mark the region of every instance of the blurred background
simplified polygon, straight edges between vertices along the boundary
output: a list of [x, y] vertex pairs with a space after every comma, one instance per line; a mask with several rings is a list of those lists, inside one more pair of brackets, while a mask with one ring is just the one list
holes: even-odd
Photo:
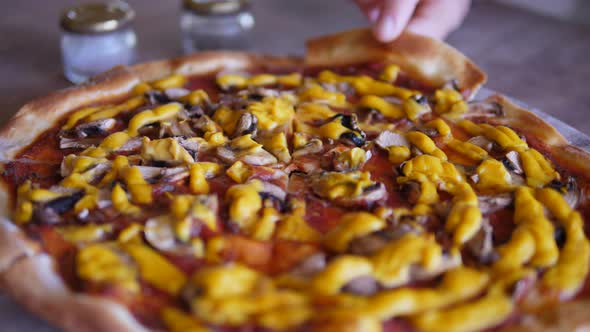
[[[590, 95], [588, 85], [590, 78], [590, 0], [475, 0], [471, 12], [462, 27], [448, 38], [448, 42], [469, 56], [489, 74], [488, 87], [509, 94], [562, 119], [586, 133], [590, 133], [590, 121], [585, 120], [585, 111], [590, 110]], [[69, 85], [62, 75], [59, 45], [60, 31], [58, 21], [62, 8], [90, 1], [56, 0], [45, 2], [34, 0], [19, 0], [3, 7], [0, 31], [3, 40], [0, 44], [0, 74], [3, 79], [0, 84], [0, 123], [4, 122], [24, 103], [32, 98]], [[366, 25], [366, 20], [350, 0], [252, 0], [255, 19], [253, 50], [278, 54], [302, 54], [304, 40], [308, 37]], [[137, 32], [139, 61], [170, 57], [181, 54], [179, 22], [180, 1], [128, 0], [137, 13], [133, 26]]]
[[[584, 132], [590, 134], [590, 15], [590, 0], [475, 0], [471, 12], [462, 27], [450, 36], [448, 42], [469, 56], [490, 75], [487, 87], [507, 94], [557, 117]], [[32, 0], [4, 1], [0, 24], [0, 124], [4, 123], [18, 108], [31, 99], [70, 85], [63, 77], [60, 54], [60, 39], [59, 16], [64, 8], [89, 1], [61, 0], [44, 1]], [[303, 54], [304, 40], [309, 37], [366, 25], [366, 21], [351, 0], [252, 0], [252, 9], [256, 21], [252, 50], [277, 54]], [[134, 27], [137, 34], [138, 60], [143, 61], [181, 55], [179, 20], [181, 10], [180, 1], [142, 0], [127, 0], [136, 12]], [[26, 313], [8, 299], [0, 294], [0, 330], [4, 332], [29, 331], [55, 331]]]

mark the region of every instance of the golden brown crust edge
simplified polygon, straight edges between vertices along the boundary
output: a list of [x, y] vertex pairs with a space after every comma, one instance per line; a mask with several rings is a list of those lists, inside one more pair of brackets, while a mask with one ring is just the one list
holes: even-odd
[[140, 323], [139, 324], [127, 309], [121, 305], [109, 300], [80, 294], [76, 294], [67, 289], [60, 277], [54, 272], [53, 259], [44, 253], [35, 256], [25, 257], [16, 261], [8, 270], [1, 274], [0, 281], [5, 291], [18, 302], [22, 304], [28, 309], [67, 331], [86, 332], [112, 331], [131, 332], [148, 332]]
[[563, 135], [555, 128], [542, 119], [538, 115], [515, 104], [506, 97], [499, 95], [493, 95], [486, 100], [497, 103], [501, 105], [505, 116], [496, 118], [494, 122], [516, 129], [528, 137], [536, 139], [541, 144], [544, 151], [559, 165], [563, 165], [577, 175], [581, 175], [590, 180], [590, 153], [578, 147], [571, 145]]
[[[0, 285], [4, 291], [35, 314], [68, 331], [85, 332], [117, 331], [142, 332], [146, 330], [131, 314], [125, 307], [111, 300], [74, 293], [67, 288], [54, 268], [54, 263], [52, 257], [40, 252], [38, 243], [28, 239], [20, 229], [9, 221], [11, 208], [11, 194], [7, 185], [0, 180]], [[32, 101], [22, 107], [0, 131], [0, 163], [12, 160], [23, 148], [27, 146], [46, 130], [52, 127], [63, 115], [72, 110], [101, 100], [126, 95], [140, 80], [154, 80], [175, 73], [190, 75], [206, 74], [221, 70], [237, 70], [255, 67], [273, 68], [299, 65], [302, 61], [295, 58], [283, 57], [262, 56], [239, 52], [205, 52], [175, 59], [151, 62], [130, 67], [117, 67], [92, 79], [86, 84], [69, 88]]]
[[405, 32], [398, 38], [392, 42], [384, 44], [375, 40], [369, 29], [356, 29], [314, 39], [307, 41], [306, 66], [334, 66], [373, 61], [384, 61], [397, 64], [405, 72], [411, 76], [436, 86], [440, 86], [451, 80], [456, 80], [461, 92], [468, 98], [472, 97], [486, 80], [486, 74], [463, 54], [447, 44], [443, 42], [409, 32]]

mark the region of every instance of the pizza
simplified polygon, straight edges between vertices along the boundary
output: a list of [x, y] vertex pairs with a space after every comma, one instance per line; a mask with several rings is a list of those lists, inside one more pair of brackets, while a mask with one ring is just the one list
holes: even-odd
[[27, 103], [1, 131], [0, 278], [4, 291], [39, 316], [68, 331], [390, 331], [582, 331], [590, 328], [590, 262], [588, 182], [590, 174], [590, 156], [568, 143], [552, 126], [498, 94], [482, 101], [473, 98], [487, 77], [472, 61], [444, 43], [408, 33], [388, 45], [375, 42], [368, 30], [360, 29], [310, 40], [305, 58], [268, 56], [237, 52], [202, 52], [183, 58], [116, 68], [88, 82]]

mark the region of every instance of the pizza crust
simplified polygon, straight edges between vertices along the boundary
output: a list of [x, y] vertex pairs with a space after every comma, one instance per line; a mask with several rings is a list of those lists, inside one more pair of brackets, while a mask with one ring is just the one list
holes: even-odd
[[558, 164], [567, 165], [567, 169], [578, 175], [582, 175], [587, 177], [590, 172], [590, 153], [578, 147], [571, 145], [563, 135], [555, 128], [546, 122], [536, 114], [517, 105], [502, 95], [493, 95], [486, 99], [487, 102], [492, 102], [497, 103], [502, 106], [504, 117], [495, 117], [493, 123], [504, 125], [516, 129], [526, 136], [536, 138], [542, 145], [542, 150], [548, 154]]
[[[74, 293], [67, 288], [54, 268], [52, 258], [41, 252], [37, 243], [26, 238], [23, 232], [8, 220], [12, 205], [10, 199], [12, 194], [7, 186], [0, 181], [0, 217], [5, 216], [0, 222], [0, 285], [17, 301], [23, 304], [31, 311], [67, 331], [97, 332], [102, 331], [147, 331], [125, 307], [111, 300]], [[204, 52], [187, 57], [151, 62], [130, 67], [119, 67], [96, 77], [88, 83], [57, 92], [31, 102], [22, 107], [0, 132], [0, 162], [12, 160], [23, 149], [70, 111], [97, 102], [124, 96], [138, 83], [143, 80], [151, 81], [176, 73], [191, 75], [205, 74], [227, 69], [233, 71], [256, 67], [267, 69], [299, 66], [304, 62], [297, 58], [264, 56], [238, 52]], [[305, 61], [306, 66], [329, 66], [353, 64], [368, 61], [384, 61], [396, 63], [407, 73], [433, 85], [441, 85], [454, 78], [465, 96], [472, 97], [486, 80], [485, 74], [465, 56], [446, 44], [406, 32], [396, 41], [383, 45], [376, 42], [368, 30], [362, 29], [314, 39], [308, 42], [308, 51]], [[590, 170], [590, 154], [572, 146], [552, 127], [535, 115], [509, 102], [506, 98], [495, 96], [496, 100], [506, 107], [506, 117], [498, 120], [503, 124], [516, 128], [530, 135], [538, 135], [556, 160], [572, 165], [587, 175]], [[555, 331], [559, 330], [584, 331], [577, 328], [588, 325], [589, 307], [586, 302], [574, 302], [575, 309], [581, 312], [575, 324], [567, 326], [562, 324], [565, 313], [558, 314], [558, 320], [545, 322], [539, 326], [540, 319], [533, 316], [519, 325], [510, 327], [505, 331]]]
[[6, 292], [34, 313], [38, 314], [52, 323], [62, 327], [67, 331], [92, 332], [105, 331], [148, 332], [140, 323], [139, 324], [127, 309], [121, 305], [109, 300], [80, 294], [75, 294], [66, 288], [62, 280], [54, 271], [52, 258], [44, 253], [36, 256], [22, 258], [14, 263], [9, 270], [0, 275], [0, 281]]
[[336, 66], [375, 61], [383, 61], [396, 64], [411, 77], [417, 78], [434, 86], [441, 86], [454, 79], [462, 92], [469, 100], [486, 80], [486, 74], [464, 55], [454, 48], [443, 42], [409, 32], [404, 32], [398, 39], [386, 44], [380, 43], [375, 40], [369, 29], [356, 29], [314, 39], [308, 41], [305, 61], [307, 66]]

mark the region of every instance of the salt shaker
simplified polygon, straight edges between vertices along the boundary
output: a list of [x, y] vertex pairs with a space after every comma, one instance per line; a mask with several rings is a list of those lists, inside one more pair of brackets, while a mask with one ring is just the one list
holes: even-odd
[[135, 33], [130, 24], [133, 20], [135, 13], [128, 4], [122, 1], [86, 4], [66, 9], [62, 15], [60, 24], [62, 28], [61, 49], [64, 74], [69, 81], [77, 84], [85, 81], [90, 77], [119, 65], [128, 65], [134, 61], [137, 41]]
[[190, 53], [201, 50], [216, 49], [238, 50], [247, 49], [250, 41], [252, 28], [254, 27], [254, 18], [250, 10], [250, 2], [247, 0], [184, 0], [180, 24], [182, 35], [183, 52]]

